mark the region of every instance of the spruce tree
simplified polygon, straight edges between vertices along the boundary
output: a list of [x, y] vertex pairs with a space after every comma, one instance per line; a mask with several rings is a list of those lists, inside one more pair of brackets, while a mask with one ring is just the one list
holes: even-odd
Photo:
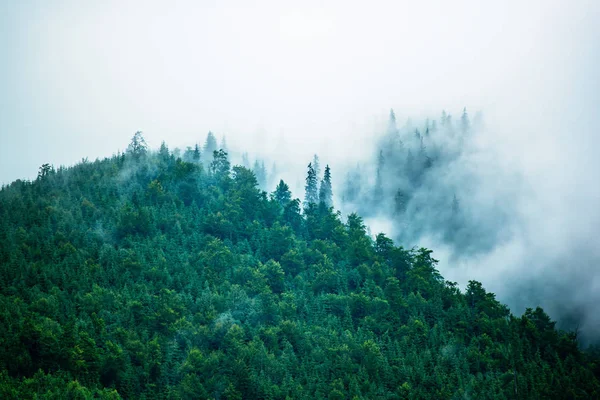
[[193, 155], [193, 161], [197, 163], [199, 162], [201, 157], [200, 156], [200, 149], [198, 144], [196, 144], [194, 148]]
[[159, 154], [160, 158], [164, 161], [167, 161], [169, 157], [169, 152], [168, 147], [164, 141], [162, 141], [159, 150]]
[[319, 186], [318, 177], [319, 177], [321, 172], [320, 167], [320, 163], [319, 158], [317, 154], [316, 153], [313, 157], [312, 165], [315, 172], [315, 174], [317, 178], [317, 194], [319, 189], [318, 184]]
[[332, 197], [332, 193], [331, 174], [329, 165], [326, 165], [323, 181], [322, 179], [319, 192], [319, 199], [320, 203], [325, 205], [327, 207], [333, 207]]
[[390, 109], [390, 111], [388, 123], [388, 134], [391, 135], [395, 135], [397, 132], [396, 117], [395, 113], [393, 109]]
[[318, 203], [318, 193], [317, 182], [318, 182], [316, 173], [313, 167], [312, 163], [309, 163], [307, 168], [308, 168], [306, 180], [305, 191], [305, 199], [304, 203], [306, 209], [309, 205]]
[[276, 188], [276, 189], [272, 194], [272, 198], [276, 201], [284, 208], [291, 200], [291, 193], [287, 184], [281, 179], [279, 183]]
[[148, 147], [144, 138], [141, 131], [137, 131], [132, 138], [130, 143], [128, 147], [128, 153], [132, 154], [135, 159], [138, 159], [146, 155]]
[[204, 158], [205, 162], [207, 162], [212, 159], [213, 155], [213, 152], [217, 150], [217, 143], [216, 139], [214, 135], [210, 130], [207, 135], [207, 136], [204, 147]]
[[260, 162], [256, 160], [253, 167], [253, 171], [257, 179], [260, 188], [264, 190], [266, 187], [266, 183], [267, 179], [265, 166], [264, 165], [264, 161]]

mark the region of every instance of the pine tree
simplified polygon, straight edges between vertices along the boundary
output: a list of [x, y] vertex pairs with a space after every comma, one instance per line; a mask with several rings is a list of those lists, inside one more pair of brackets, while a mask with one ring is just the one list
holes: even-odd
[[210, 130], [207, 135], [207, 136], [203, 150], [204, 154], [204, 158], [205, 162], [207, 162], [212, 159], [214, 151], [218, 150], [217, 149], [217, 143], [216, 139], [214, 135]]
[[416, 129], [415, 130], [415, 138], [420, 141], [422, 138], [422, 137], [418, 128]]
[[144, 138], [141, 131], [137, 131], [132, 138], [130, 143], [128, 147], [128, 152], [132, 154], [135, 159], [138, 159], [146, 155], [148, 147]]
[[390, 109], [390, 111], [387, 130], [389, 135], [395, 135], [397, 132], [396, 117], [395, 113], [393, 109]]
[[272, 198], [276, 201], [284, 208], [291, 200], [291, 193], [287, 184], [281, 179], [279, 183], [276, 188], [276, 189], [272, 194]]
[[256, 160], [253, 167], [253, 171], [257, 179], [260, 188], [264, 190], [266, 187], [267, 177], [266, 170], [264, 165], [264, 161], [260, 162]]
[[443, 110], [442, 113], [440, 120], [440, 123], [443, 128], [446, 124], [446, 123], [448, 116], [445, 110]]
[[200, 154], [200, 149], [198, 144], [196, 144], [194, 148], [193, 155], [192, 157], [194, 162], [198, 163], [199, 162], [201, 157]]
[[193, 162], [194, 154], [194, 150], [191, 146], [187, 146], [183, 156], [183, 160], [190, 163]]
[[316, 153], [313, 157], [312, 165], [315, 172], [315, 174], [317, 178], [317, 192], [318, 194], [319, 186], [318, 177], [319, 177], [321, 172], [320, 167], [320, 163], [319, 158], [317, 154]]
[[160, 158], [164, 161], [167, 161], [169, 157], [169, 152], [168, 147], [164, 141], [162, 141], [159, 150], [159, 154]]
[[54, 171], [53, 167], [50, 164], [46, 163], [39, 168], [38, 175], [38, 180], [41, 180], [46, 178], [50, 173]]
[[424, 170], [425, 169], [431, 168], [432, 164], [432, 160], [431, 159], [428, 155], [424, 143], [423, 137], [421, 137], [420, 140], [419, 156], [420, 162]]
[[230, 171], [230, 163], [228, 160], [228, 154], [222, 150], [214, 151], [213, 154], [213, 160], [210, 165], [210, 171], [213, 175], [224, 176], [228, 176]]
[[313, 167], [312, 163], [309, 163], [307, 168], [308, 168], [306, 180], [305, 191], [305, 199], [304, 203], [306, 209], [309, 205], [318, 203], [318, 193], [317, 182], [318, 182], [316, 173]]
[[331, 174], [329, 165], [326, 165], [323, 181], [322, 179], [319, 192], [319, 199], [320, 203], [325, 205], [327, 207], [333, 207], [332, 197], [332, 193]]

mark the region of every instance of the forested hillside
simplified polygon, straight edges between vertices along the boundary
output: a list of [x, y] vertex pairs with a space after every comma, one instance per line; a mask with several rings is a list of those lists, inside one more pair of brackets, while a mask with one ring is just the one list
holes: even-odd
[[[331, 168], [325, 168], [323, 178], [310, 165], [304, 202], [295, 198], [282, 180], [271, 194], [261, 190], [254, 172], [242, 166], [231, 166], [225, 150], [193, 148], [180, 156], [164, 144], [155, 152], [149, 150], [138, 132], [124, 154], [57, 170], [45, 163], [35, 181], [16, 181], [0, 190], [0, 399], [52, 398], [233, 399], [600, 399], [600, 366], [590, 355], [579, 350], [575, 333], [556, 331], [554, 321], [540, 308], [528, 309], [523, 316], [514, 316], [475, 280], [462, 291], [437, 273], [434, 252], [424, 248], [405, 248], [382, 234], [370, 238], [359, 214], [343, 218], [332, 206]], [[401, 189], [394, 191], [397, 212], [405, 212]], [[426, 179], [416, 174], [410, 184], [417, 188]], [[423, 158], [425, 168], [435, 167]]]

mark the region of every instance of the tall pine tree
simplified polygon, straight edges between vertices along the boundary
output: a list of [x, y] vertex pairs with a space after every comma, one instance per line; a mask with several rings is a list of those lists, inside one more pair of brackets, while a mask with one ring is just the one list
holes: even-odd
[[267, 180], [267, 175], [264, 163], [264, 161], [258, 162], [260, 161], [256, 160], [253, 167], [253, 171], [257, 179], [260, 188], [264, 190], [266, 188]]
[[318, 203], [318, 188], [317, 186], [318, 182], [317, 175], [313, 167], [312, 163], [309, 163], [307, 168], [308, 168], [306, 180], [305, 191], [305, 198], [304, 205], [307, 209], [309, 205]]
[[332, 193], [331, 174], [329, 165], [326, 165], [323, 181], [322, 179], [319, 192], [319, 199], [320, 203], [328, 207], [333, 207], [332, 197]]
[[204, 158], [205, 162], [210, 162], [211, 159], [212, 161], [214, 151], [218, 150], [217, 149], [217, 143], [216, 139], [214, 135], [210, 130], [207, 135], [207, 136], [204, 147], [204, 155], [203, 160]]

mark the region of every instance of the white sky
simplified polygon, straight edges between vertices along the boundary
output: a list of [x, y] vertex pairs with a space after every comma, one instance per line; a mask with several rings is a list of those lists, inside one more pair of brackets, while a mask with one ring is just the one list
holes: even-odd
[[498, 146], [531, 143], [544, 137], [544, 152], [533, 164], [547, 164], [564, 145], [559, 129], [566, 129], [585, 112], [596, 112], [598, 104], [599, 1], [393, 1], [381, 2], [335, 1], [236, 1], [19, 1], [0, 1], [0, 183], [7, 183], [17, 178], [34, 178], [41, 163], [72, 165], [83, 157], [94, 159], [124, 149], [135, 130], [143, 130], [150, 145], [157, 148], [163, 138], [172, 148], [202, 141], [209, 129], [240, 147], [259, 153], [272, 151], [279, 140], [284, 142], [285, 159], [298, 159], [303, 165], [312, 152], [333, 160], [365, 155], [365, 142], [373, 133], [375, 124], [393, 107], [401, 121], [411, 115], [438, 115], [443, 108], [457, 115], [463, 106], [484, 112], [498, 133]]

